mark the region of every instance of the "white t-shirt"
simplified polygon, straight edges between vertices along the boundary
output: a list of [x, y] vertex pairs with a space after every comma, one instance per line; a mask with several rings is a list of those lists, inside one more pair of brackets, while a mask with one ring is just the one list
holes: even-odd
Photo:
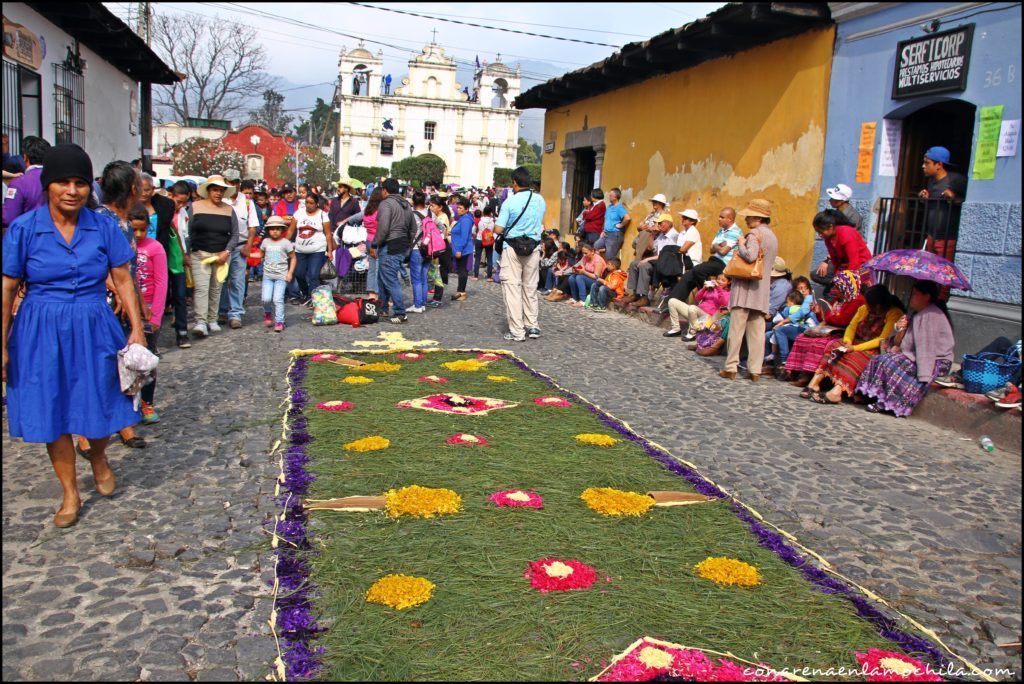
[[653, 246], [656, 254], [659, 254], [664, 247], [677, 244], [678, 232], [675, 228], [671, 228], [667, 232], [659, 234], [656, 236], [653, 242]]
[[294, 237], [295, 249], [296, 253], [308, 253], [327, 252], [327, 239], [324, 229], [325, 222], [330, 222], [327, 213], [321, 210], [317, 211], [312, 215], [307, 214], [305, 207], [300, 207], [293, 216], [296, 221], [296, 232]]
[[689, 256], [694, 266], [702, 262], [702, 258], [703, 248], [700, 234], [695, 226], [691, 226], [682, 233], [678, 238], [677, 245], [681, 248], [686, 242], [693, 242], [693, 245], [687, 250], [686, 255]]

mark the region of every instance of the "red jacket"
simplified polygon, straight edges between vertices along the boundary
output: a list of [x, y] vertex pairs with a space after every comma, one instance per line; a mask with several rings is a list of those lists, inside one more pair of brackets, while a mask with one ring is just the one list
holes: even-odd
[[823, 324], [839, 327], [847, 327], [861, 306], [865, 306], [866, 302], [862, 294], [858, 294], [856, 298], [823, 314]]
[[833, 268], [837, 272], [844, 270], [857, 271], [872, 255], [863, 238], [857, 230], [851, 226], [845, 225], [837, 225], [833, 237], [824, 240]]
[[583, 211], [584, 225], [584, 233], [599, 233], [603, 231], [606, 206], [603, 201], [597, 201], [588, 209]]

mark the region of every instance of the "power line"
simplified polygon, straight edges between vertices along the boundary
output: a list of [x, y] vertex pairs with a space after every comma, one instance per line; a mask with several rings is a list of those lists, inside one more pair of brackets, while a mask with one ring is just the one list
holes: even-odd
[[[637, 38], [646, 38], [649, 36], [638, 34], [633, 34], [610, 31], [599, 29], [582, 28], [577, 26], [566, 26], [527, 22], [503, 19], [488, 18], [487, 21], [498, 23], [506, 23], [547, 28], [571, 30], [583, 32], [600, 33], [607, 35], [618, 35]], [[333, 3], [336, 4], [352, 4], [374, 9], [389, 9], [357, 2], [349, 2], [347, 3]], [[430, 15], [424, 14], [419, 16], [433, 19], [442, 20], [445, 18], [434, 15]]]
[[348, 4], [384, 11], [407, 15], [436, 21], [440, 21], [478, 28], [512, 33], [529, 36], [604, 47], [619, 48], [619, 45], [596, 42], [573, 38], [543, 34], [502, 27], [489, 26], [466, 21], [442, 17], [431, 16], [409, 11], [375, 6], [357, 2], [352, 2]]

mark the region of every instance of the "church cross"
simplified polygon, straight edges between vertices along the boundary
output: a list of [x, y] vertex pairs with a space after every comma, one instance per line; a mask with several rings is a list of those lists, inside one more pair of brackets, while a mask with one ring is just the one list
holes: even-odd
[[433, 30], [432, 28], [432, 43], [436, 45], [436, 37], [437, 31], [435, 27]]

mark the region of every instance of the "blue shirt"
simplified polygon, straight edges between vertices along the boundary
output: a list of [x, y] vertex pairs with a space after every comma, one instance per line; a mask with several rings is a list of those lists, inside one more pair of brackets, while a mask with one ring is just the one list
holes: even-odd
[[473, 253], [473, 242], [472, 238], [473, 216], [468, 212], [458, 218], [451, 230], [450, 238], [452, 254], [459, 253], [464, 257], [468, 254]]
[[627, 213], [626, 208], [620, 203], [613, 205], [609, 204], [606, 209], [604, 223], [604, 231], [611, 233], [622, 231], [615, 225], [621, 222]]
[[63, 302], [88, 301], [104, 302], [106, 295], [105, 281], [110, 269], [130, 262], [135, 257], [132, 249], [114, 220], [86, 208], [81, 209], [70, 246], [53, 223], [47, 204], [15, 219], [3, 237], [3, 273], [7, 276], [23, 280], [28, 284], [27, 298]]
[[523, 236], [531, 237], [536, 240], [540, 240], [543, 232], [543, 218], [546, 211], [546, 204], [541, 194], [526, 190], [521, 190], [509, 196], [502, 205], [496, 223], [498, 227], [506, 228], [515, 222], [514, 226], [504, 234], [506, 239]]
[[729, 228], [723, 228], [718, 230], [711, 244], [713, 245], [723, 243], [729, 244], [731, 251], [724, 255], [719, 255], [712, 250], [712, 255], [727, 264], [734, 257], [734, 249], [742, 235], [742, 231], [735, 224]]

